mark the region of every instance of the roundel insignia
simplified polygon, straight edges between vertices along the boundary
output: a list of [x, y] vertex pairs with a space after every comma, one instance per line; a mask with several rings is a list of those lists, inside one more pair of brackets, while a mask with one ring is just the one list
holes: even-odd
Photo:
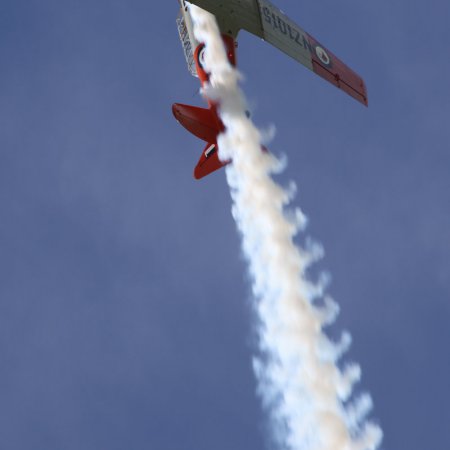
[[326, 66], [330, 66], [331, 64], [331, 59], [327, 52], [320, 46], [316, 46], [315, 49], [316, 54], [320, 61]]

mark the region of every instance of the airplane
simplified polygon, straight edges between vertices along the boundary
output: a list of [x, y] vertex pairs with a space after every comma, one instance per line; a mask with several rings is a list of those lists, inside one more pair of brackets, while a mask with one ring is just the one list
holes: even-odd
[[[267, 0], [188, 0], [179, 0], [180, 10], [177, 20], [178, 29], [186, 60], [190, 73], [199, 79], [202, 87], [209, 81], [209, 75], [204, 69], [204, 57], [205, 45], [196, 40], [193, 30], [193, 22], [189, 8], [193, 4], [213, 14], [217, 21], [230, 64], [235, 68], [236, 60], [237, 36], [242, 29], [259, 37], [296, 60], [364, 105], [368, 106], [367, 90], [363, 79], [340, 60], [330, 51], [296, 24], [279, 9]], [[208, 99], [208, 108], [204, 108], [176, 103], [172, 107], [172, 111], [177, 121], [193, 135], [206, 142], [206, 146], [194, 171], [194, 177], [199, 180], [229, 163], [220, 161], [218, 154], [217, 137], [225, 128], [218, 114], [218, 105]]]

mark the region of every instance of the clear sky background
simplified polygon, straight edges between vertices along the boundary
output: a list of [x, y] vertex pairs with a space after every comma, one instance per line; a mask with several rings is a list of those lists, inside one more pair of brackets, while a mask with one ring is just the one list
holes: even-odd
[[[237, 234], [230, 213], [230, 201], [223, 171], [197, 183], [190, 175], [204, 145], [182, 129], [170, 115], [173, 101], [202, 105], [197, 81], [188, 74], [176, 30], [177, 1], [133, 0], [1, 0], [0, 9], [0, 450], [253, 450], [266, 448], [267, 426], [256, 395], [251, 363], [253, 344], [249, 284]], [[367, 109], [257, 38], [242, 33], [238, 56], [256, 122], [261, 126], [276, 125], [277, 135], [270, 149], [288, 155], [289, 165], [281, 181], [296, 180], [300, 190], [296, 202], [311, 219], [307, 234], [324, 243], [327, 257], [317, 267], [333, 274], [330, 292], [343, 307], [336, 329], [349, 329], [355, 340], [347, 359], [359, 361], [364, 371], [360, 389], [371, 391], [375, 404], [373, 416], [385, 430], [384, 450], [449, 450], [450, 362], [448, 348], [450, 340], [450, 172], [449, 3], [442, 0], [423, 2], [298, 1], [276, 0], [279, 7], [366, 79], [371, 107]]]

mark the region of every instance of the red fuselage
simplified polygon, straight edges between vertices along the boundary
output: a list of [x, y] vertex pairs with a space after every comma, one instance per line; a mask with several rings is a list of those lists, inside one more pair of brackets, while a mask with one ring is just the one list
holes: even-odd
[[[200, 139], [206, 142], [206, 146], [194, 171], [194, 177], [198, 180], [228, 164], [228, 162], [223, 162], [219, 159], [217, 141], [218, 135], [223, 132], [225, 128], [218, 114], [218, 104], [208, 99], [208, 108], [201, 108], [189, 105], [175, 103], [172, 108], [173, 113], [178, 122], [190, 132]], [[194, 59], [198, 76], [202, 87], [209, 83], [210, 76], [206, 71], [204, 67], [204, 60], [205, 44], [199, 44], [194, 52]], [[232, 66], [236, 66], [236, 42], [230, 35], [222, 35], [223, 40], [229, 61]]]

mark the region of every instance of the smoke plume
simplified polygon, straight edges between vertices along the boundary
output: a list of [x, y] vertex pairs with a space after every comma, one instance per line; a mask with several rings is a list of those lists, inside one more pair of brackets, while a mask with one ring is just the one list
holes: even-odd
[[315, 243], [299, 249], [293, 242], [297, 232], [304, 229], [306, 221], [300, 210], [285, 212], [295, 192], [295, 185], [286, 191], [275, 183], [271, 175], [280, 169], [280, 163], [272, 154], [261, 151], [261, 134], [246, 114], [246, 100], [239, 86], [239, 73], [229, 64], [214, 16], [191, 4], [197, 40], [206, 44], [205, 66], [210, 75], [210, 85], [204, 89], [204, 95], [219, 104], [221, 118], [227, 129], [218, 140], [220, 156], [223, 160], [232, 159], [233, 163], [227, 167], [226, 172], [233, 202], [232, 213], [242, 237], [243, 250], [249, 265], [258, 324], [258, 353], [253, 362], [260, 397], [270, 416], [274, 436], [279, 448], [293, 450], [375, 450], [381, 442], [382, 430], [366, 418], [373, 405], [368, 393], [352, 399], [353, 384], [360, 379], [361, 372], [358, 365], [351, 363], [340, 369], [337, 363], [350, 344], [351, 336], [345, 332], [338, 343], [331, 342], [322, 329], [335, 320], [339, 309], [335, 302], [324, 294], [326, 279], [314, 284], [307, 278], [307, 268], [322, 255], [322, 248]]

